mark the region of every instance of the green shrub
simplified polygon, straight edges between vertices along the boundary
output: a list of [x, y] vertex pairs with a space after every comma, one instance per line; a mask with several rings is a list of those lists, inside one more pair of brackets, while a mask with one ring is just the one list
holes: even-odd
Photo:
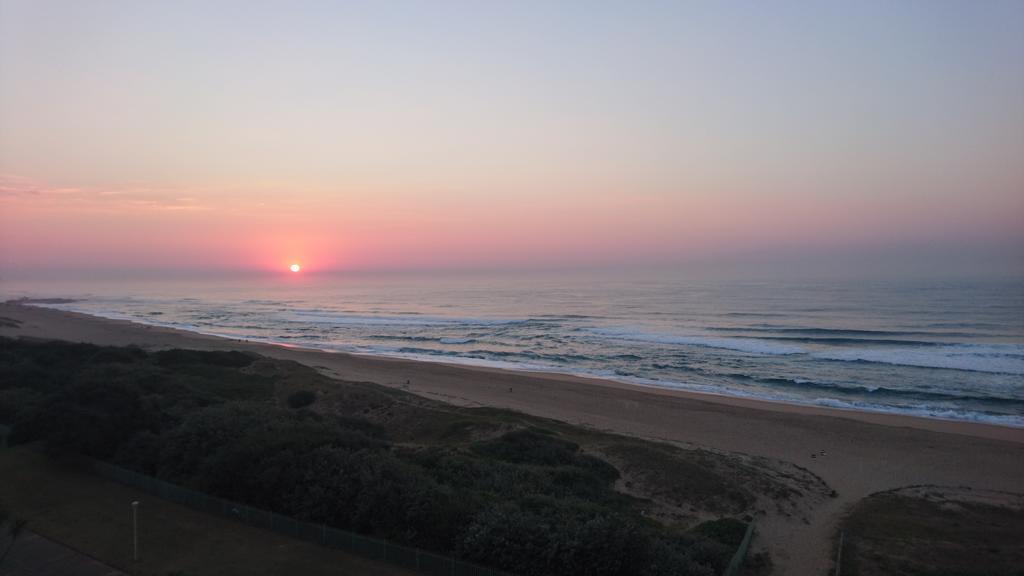
[[308, 406], [314, 403], [316, 399], [316, 395], [314, 392], [306, 390], [301, 390], [288, 395], [287, 402], [290, 407], [296, 409]]
[[91, 362], [98, 363], [131, 363], [141, 359], [145, 358], [146, 354], [142, 349], [136, 346], [129, 346], [124, 348], [104, 347], [97, 351], [91, 359]]
[[[36, 343], [0, 338], [0, 409], [14, 424], [13, 441], [45, 440], [48, 446], [105, 459], [166, 481], [298, 519], [355, 531], [525, 575], [709, 575], [719, 573], [734, 548], [723, 543], [731, 523], [707, 524], [698, 534], [680, 535], [642, 517], [636, 500], [614, 490], [619, 471], [605, 460], [583, 453], [577, 444], [540, 428], [520, 429], [490, 440], [467, 444], [476, 425], [493, 430], [510, 415], [496, 410], [461, 412], [449, 407], [443, 413], [427, 401], [380, 390], [375, 385], [335, 382], [321, 393], [340, 412], [328, 414], [299, 409], [315, 402], [318, 373], [293, 364], [260, 376], [244, 370], [256, 357], [243, 353], [176, 350], [148, 353], [143, 350], [60, 343]], [[409, 430], [455, 430], [456, 439], [426, 442]], [[277, 400], [283, 388], [288, 408]]]
[[253, 355], [237, 351], [200, 351], [194, 350], [172, 349], [173, 350], [159, 351], [154, 354], [157, 364], [164, 367], [172, 367], [192, 364], [236, 368], [241, 368], [249, 365], [256, 359]]
[[559, 465], [572, 463], [579, 448], [576, 444], [556, 437], [533, 430], [515, 430], [495, 439], [477, 443], [472, 449], [478, 454], [513, 463], [545, 465]]
[[745, 535], [747, 527], [746, 523], [734, 518], [723, 518], [715, 520], [707, 521], [700, 524], [694, 528], [694, 532], [716, 541], [735, 548], [739, 546]]

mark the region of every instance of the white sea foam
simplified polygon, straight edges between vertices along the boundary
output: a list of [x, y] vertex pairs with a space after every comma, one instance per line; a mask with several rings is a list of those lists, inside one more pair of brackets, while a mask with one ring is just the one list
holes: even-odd
[[985, 414], [973, 411], [922, 406], [912, 407], [887, 405], [878, 403], [847, 401], [829, 398], [807, 398], [748, 391], [722, 387], [634, 377], [623, 377], [612, 374], [578, 373], [574, 375], [594, 377], [627, 383], [658, 388], [670, 388], [721, 396], [746, 398], [757, 400], [851, 410], [883, 413], [949, 420], [980, 422], [1015, 427], [1024, 428], [1024, 416], [1015, 415]]
[[[595, 328], [587, 321], [575, 321], [456, 317], [337, 309], [332, 306], [262, 310], [253, 303], [243, 306], [194, 300], [182, 307], [183, 300], [165, 300], [143, 303], [133, 300], [92, 299], [69, 303], [35, 305], [231, 338], [354, 353], [519, 370], [573, 374], [649, 386], [684, 389], [708, 393], [842, 408], [986, 422], [1024, 427], [1024, 415], [999, 413], [999, 406], [987, 412], [953, 408], [947, 402], [910, 404], [898, 399], [889, 405], [888, 400], [816, 397], [824, 391], [765, 390], [724, 379], [720, 385], [703, 376], [688, 380], [685, 360], [678, 373], [660, 373], [656, 379], [626, 376], [619, 372], [644, 375], [643, 362], [664, 351], [644, 343], [667, 345], [671, 355], [673, 345], [729, 350], [753, 355], [742, 362], [786, 362], [806, 370], [808, 365], [821, 365], [818, 369], [858, 373], [847, 377], [857, 380], [862, 372], [866, 389], [872, 387], [869, 371], [850, 365], [833, 364], [829, 361], [862, 362], [1006, 374], [1015, 376], [976, 376], [989, 392], [996, 386], [1008, 386], [1018, 391], [1024, 370], [1024, 344], [949, 344], [922, 346], [832, 346], [802, 345], [763, 338], [721, 337], [716, 335], [680, 334], [627, 326]], [[461, 353], [457, 348], [418, 351], [374, 346], [374, 338], [381, 335], [397, 339], [408, 338], [444, 345], [468, 344], [477, 340], [466, 335], [478, 336], [483, 343], [496, 342], [495, 346], [476, 344], [482, 349]], [[544, 349], [544, 355], [563, 355], [567, 363], [554, 365], [531, 361], [528, 355], [542, 349], [531, 339], [542, 338], [545, 346], [579, 345], [583, 335], [584, 351], [563, 348]], [[623, 354], [605, 358], [600, 350], [624, 348]], [[351, 327], [341, 336], [328, 328], [332, 326]], [[164, 312], [159, 317], [150, 315], [156, 309]], [[503, 326], [518, 325], [515, 330], [505, 330]], [[594, 355], [584, 346], [596, 346]], [[628, 362], [610, 359], [628, 356]], [[289, 337], [274, 337], [284, 331]], [[282, 320], [291, 323], [281, 328]], [[708, 358], [719, 356], [709, 351]]]
[[701, 336], [689, 336], [647, 332], [636, 330], [609, 328], [595, 328], [588, 331], [601, 336], [622, 340], [666, 344], [686, 345], [733, 350], [755, 354], [778, 355], [800, 354], [806, 351], [803, 347], [790, 344], [760, 339], [728, 338]]
[[276, 317], [282, 320], [303, 323], [361, 326], [438, 326], [471, 325], [482, 326], [513, 324], [523, 321], [518, 319], [490, 319], [416, 315], [383, 315], [349, 314], [318, 310], [297, 310], [277, 313]]
[[928, 407], [919, 407], [891, 406], [861, 402], [851, 402], [828, 398], [818, 398], [806, 403], [824, 407], [860, 411], [864, 411], [947, 420], [969, 421], [1015, 427], [1024, 429], [1024, 416], [1013, 415], [985, 414], [971, 411]]
[[907, 366], [950, 369], [981, 372], [1024, 375], [1024, 345], [1016, 344], [959, 344], [924, 348], [916, 347], [890, 348], [859, 348], [830, 350], [811, 353], [814, 358], [827, 360], [871, 362]]

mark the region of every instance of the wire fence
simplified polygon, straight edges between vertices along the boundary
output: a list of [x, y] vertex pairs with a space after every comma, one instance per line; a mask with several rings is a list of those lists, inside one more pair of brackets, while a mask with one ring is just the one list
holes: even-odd
[[742, 540], [726, 568], [724, 572], [724, 576], [735, 576], [738, 572], [744, 561], [754, 532], [754, 524], [751, 520], [747, 525], [746, 531]]
[[835, 569], [834, 576], [840, 576], [841, 572], [842, 560], [842, 554], [845, 541], [845, 531], [840, 531], [837, 547], [835, 563]]
[[[102, 477], [137, 489], [161, 498], [202, 512], [211, 513], [277, 532], [298, 539], [345, 551], [363, 557], [388, 563], [424, 574], [442, 576], [513, 576], [508, 573], [445, 556], [344, 530], [303, 521], [287, 516], [213, 496], [91, 458], [84, 458], [95, 474]], [[735, 576], [745, 559], [754, 531], [754, 523], [749, 522], [744, 537], [723, 574], [727, 576]], [[11, 428], [0, 423], [0, 449], [7, 448]]]
[[226, 517], [302, 540], [345, 551], [363, 557], [391, 564], [427, 575], [448, 576], [512, 576], [505, 572], [477, 565], [450, 557], [331, 527], [324, 524], [315, 524], [217, 497], [179, 486], [145, 475], [100, 461], [89, 459], [89, 463], [94, 472], [100, 476], [140, 490], [166, 500], [200, 511]]

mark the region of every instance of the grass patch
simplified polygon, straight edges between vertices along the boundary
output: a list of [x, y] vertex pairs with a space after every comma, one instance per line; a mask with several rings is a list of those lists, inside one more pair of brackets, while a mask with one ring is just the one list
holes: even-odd
[[287, 401], [289, 407], [297, 409], [306, 407], [314, 403], [316, 399], [316, 395], [314, 392], [307, 390], [301, 390], [289, 394]]
[[[370, 383], [331, 380], [305, 365], [245, 353], [174, 350], [149, 353], [137, 348], [0, 339], [0, 414], [10, 414], [14, 442], [45, 441], [51, 451], [82, 453], [201, 491], [304, 520], [370, 535], [522, 574], [703, 574], [720, 572], [734, 550], [721, 533], [684, 532], [647, 514], [651, 501], [668, 501], [706, 515], [743, 513], [755, 500], [737, 480], [754, 473], [711, 453], [639, 441], [500, 409], [456, 407]], [[624, 473], [637, 484], [627, 494], [618, 489]]]
[[[12, 514], [26, 519], [30, 530], [81, 551], [123, 571], [138, 576], [166, 576], [173, 573], [195, 576], [273, 576], [281, 574], [300, 574], [312, 576], [335, 576], [339, 574], [366, 574], [372, 576], [411, 576], [409, 572], [335, 550], [288, 538], [282, 535], [185, 508], [88, 473], [66, 462], [56, 461], [27, 445], [0, 452], [0, 498]], [[130, 502], [140, 500], [140, 562], [132, 562]]]
[[700, 524], [693, 529], [695, 533], [703, 535], [734, 548], [739, 546], [745, 535], [747, 528], [747, 523], [737, 519], [731, 518], [723, 518], [721, 519], [708, 521]]
[[977, 501], [965, 492], [952, 489], [896, 491], [875, 494], [858, 503], [841, 525], [845, 533], [842, 573], [850, 576], [881, 574], [900, 576], [1018, 576], [1024, 573], [1024, 513], [1018, 506], [1007, 506]]
[[658, 499], [670, 502], [695, 505], [702, 509], [725, 514], [739, 514], [748, 509], [755, 501], [754, 495], [730, 479], [727, 470], [718, 470], [724, 463], [721, 458], [702, 450], [683, 450], [673, 446], [637, 441], [617, 441], [604, 447], [603, 451], [616, 460], [621, 470], [640, 491]]

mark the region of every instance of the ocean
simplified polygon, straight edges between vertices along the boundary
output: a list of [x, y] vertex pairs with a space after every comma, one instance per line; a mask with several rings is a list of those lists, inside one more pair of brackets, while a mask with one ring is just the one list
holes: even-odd
[[333, 351], [592, 376], [636, 384], [802, 404], [1024, 426], [1024, 285], [1018, 280], [708, 280], [620, 275], [345, 275], [303, 275], [179, 281], [1, 282], [0, 297], [67, 298], [41, 306], [215, 335]]

